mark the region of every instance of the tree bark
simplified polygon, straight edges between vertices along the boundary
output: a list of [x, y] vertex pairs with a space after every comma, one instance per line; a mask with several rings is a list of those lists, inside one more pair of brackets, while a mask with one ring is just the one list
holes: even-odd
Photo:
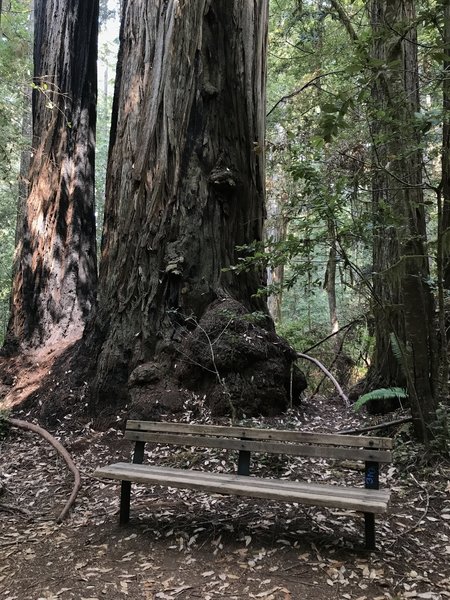
[[[422, 179], [422, 157], [420, 147], [420, 133], [415, 124], [415, 114], [420, 111], [416, 31], [414, 27], [415, 9], [414, 0], [373, 0], [372, 5], [372, 23], [374, 39], [374, 56], [382, 61], [387, 67], [376, 79], [375, 89], [376, 111], [375, 127], [373, 132], [376, 175], [374, 179], [374, 214], [376, 242], [374, 246], [374, 287], [378, 308], [388, 316], [383, 328], [378, 325], [376, 332], [377, 356], [386, 351], [388, 335], [393, 334], [399, 343], [401, 358], [396, 360], [404, 374], [389, 360], [386, 370], [378, 374], [390, 385], [406, 379], [416, 433], [424, 441], [429, 437], [428, 427], [435, 417], [437, 370], [437, 355], [433, 296], [429, 285], [430, 275], [426, 247], [426, 228]], [[397, 379], [389, 379], [393, 374]]]
[[[395, 185], [385, 167], [389, 162], [389, 157], [398, 150], [393, 123], [389, 116], [393, 109], [390, 105], [392, 94], [389, 81], [375, 75], [372, 95], [375, 114], [371, 124], [373, 173], [372, 178], [372, 205], [374, 229], [373, 248], [373, 300], [375, 347], [368, 376], [368, 385], [371, 389], [406, 385], [405, 368], [394, 354], [392, 343], [392, 338], [405, 342], [404, 319], [401, 307], [402, 303], [399, 278], [395, 272], [395, 268], [400, 262], [400, 252], [397, 228], [396, 208], [399, 203], [399, 198], [395, 191], [401, 185]], [[372, 57], [378, 61], [392, 60], [384, 32], [386, 27], [385, 14], [388, 4], [383, 0], [374, 0], [371, 7], [371, 17], [373, 37]], [[383, 401], [372, 402], [372, 410], [384, 412], [393, 408], [393, 401]]]
[[[262, 384], [256, 389], [258, 377], [250, 362], [256, 362], [252, 335], [260, 334], [267, 361], [274, 352], [284, 360], [280, 382], [272, 369], [273, 387], [280, 384], [285, 407], [288, 399], [290, 365], [295, 353], [277, 341], [265, 302], [255, 294], [265, 279], [262, 270], [253, 268], [239, 274], [234, 268], [246, 254], [245, 245], [261, 240], [264, 212], [264, 177], [265, 56], [268, 4], [267, 0], [199, 0], [195, 2], [160, 0], [154, 2], [124, 1], [113, 116], [100, 273], [100, 309], [85, 341], [89, 348], [101, 347], [93, 388], [93, 410], [126, 401], [129, 376], [133, 403], [145, 412], [145, 404], [165, 406], [175, 394], [174, 404], [182, 402], [181, 386], [207, 390], [220, 413], [218, 396], [228, 399], [256, 396], [253, 400], [268, 403]], [[244, 312], [257, 312], [258, 323], [246, 321]], [[260, 372], [265, 371], [261, 355], [257, 352]]]
[[33, 103], [33, 154], [29, 178], [29, 194], [16, 252], [18, 264], [13, 281], [11, 315], [8, 331], [8, 342], [35, 346], [65, 338], [79, 337], [95, 300], [96, 280], [96, 257], [94, 203], [94, 163], [98, 0], [65, 2], [61, 0], [35, 0], [34, 80]]

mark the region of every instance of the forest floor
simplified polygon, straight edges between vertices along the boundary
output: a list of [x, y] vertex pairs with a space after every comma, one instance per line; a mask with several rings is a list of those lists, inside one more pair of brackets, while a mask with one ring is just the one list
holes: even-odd
[[[423, 448], [409, 440], [408, 424], [395, 429], [395, 464], [383, 470], [382, 485], [390, 487], [393, 493], [391, 511], [377, 519], [378, 551], [370, 553], [363, 549], [363, 517], [350, 512], [161, 488], [135, 486], [131, 504], [132, 518], [128, 527], [118, 527], [118, 485], [91, 477], [96, 466], [130, 458], [130, 445], [116, 428], [98, 432], [81, 419], [68, 415], [53, 432], [71, 454], [82, 474], [82, 488], [69, 517], [61, 525], [54, 522], [70, 494], [74, 478], [48, 443], [32, 433], [11, 429], [0, 441], [0, 600], [189, 599], [211, 600], [260, 598], [267, 600], [373, 600], [417, 598], [439, 600], [450, 598], [450, 460], [425, 460]], [[344, 408], [341, 402], [317, 397], [306, 401], [301, 409], [269, 422], [252, 420], [252, 424], [329, 432], [374, 422], [375, 418]], [[339, 483], [342, 471], [322, 460], [272, 457], [269, 461], [260, 457], [254, 468], [265, 473]], [[156, 463], [164, 459], [179, 467], [187, 461], [186, 452], [151, 447], [146, 458]], [[233, 470], [231, 459], [223, 451], [204, 451], [198, 459], [208, 468]], [[192, 419], [199, 402], [196, 407], [188, 407], [184, 419]], [[363, 473], [353, 470], [347, 477], [361, 481]], [[32, 415], [15, 411], [19, 418], [32, 420]]]

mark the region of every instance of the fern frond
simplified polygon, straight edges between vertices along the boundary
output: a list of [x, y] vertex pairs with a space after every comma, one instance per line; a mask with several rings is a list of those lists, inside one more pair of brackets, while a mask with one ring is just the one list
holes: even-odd
[[395, 333], [391, 332], [389, 338], [390, 336], [390, 342], [393, 354], [397, 361], [400, 367], [403, 374], [406, 375], [407, 371], [406, 353], [406, 349]]
[[372, 400], [381, 400], [397, 398], [397, 399], [406, 398], [408, 395], [406, 389], [398, 387], [392, 387], [390, 388], [381, 388], [370, 392], [359, 397], [353, 406], [353, 410], [356, 411], [360, 410], [366, 403]]

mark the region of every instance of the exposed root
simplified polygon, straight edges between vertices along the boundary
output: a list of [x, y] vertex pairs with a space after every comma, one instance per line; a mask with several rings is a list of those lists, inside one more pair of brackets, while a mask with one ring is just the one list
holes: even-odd
[[4, 420], [12, 426], [25, 430], [28, 430], [38, 434], [51, 444], [64, 460], [71, 471], [74, 475], [75, 479], [73, 490], [64, 508], [57, 519], [58, 523], [62, 522], [67, 515], [71, 507], [75, 500], [81, 485], [81, 479], [79, 471], [68, 452], [59, 441], [54, 438], [48, 431], [37, 425], [25, 421], [12, 418], [7, 418]]

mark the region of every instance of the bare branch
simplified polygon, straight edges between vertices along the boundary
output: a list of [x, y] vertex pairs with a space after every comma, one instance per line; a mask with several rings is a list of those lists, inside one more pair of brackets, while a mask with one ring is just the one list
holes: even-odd
[[331, 373], [326, 369], [322, 363], [316, 359], [308, 355], [301, 353], [297, 353], [297, 357], [305, 359], [317, 365], [325, 374], [331, 381], [335, 387], [338, 392], [340, 396], [344, 401], [346, 407], [350, 407], [350, 403], [348, 398], [343, 391], [341, 387], [337, 381]]
[[339, 19], [345, 28], [350, 37], [354, 42], [358, 41], [358, 37], [348, 16], [343, 7], [338, 0], [330, 0], [331, 5], [338, 15]]
[[309, 87], [315, 84], [315, 82], [327, 76], [344, 73], [341, 69], [337, 71], [332, 71], [327, 73], [323, 73], [316, 76], [299, 88], [288, 94], [280, 98], [275, 104], [269, 111], [266, 115], [266, 118], [282, 103], [296, 96]]
[[402, 424], [403, 423], [412, 422], [412, 417], [404, 417], [404, 418], [393, 420], [394, 421], [383, 422], [376, 425], [359, 428], [353, 429], [347, 429], [338, 431], [337, 433], [342, 434], [351, 434], [351, 435], [355, 434], [364, 433], [375, 430], [394, 425]]
[[305, 350], [305, 353], [307, 353], [314, 349], [333, 337], [339, 334], [345, 330], [361, 322], [363, 318], [361, 317], [360, 317], [343, 326], [336, 331], [330, 334], [316, 343], [312, 346]]

